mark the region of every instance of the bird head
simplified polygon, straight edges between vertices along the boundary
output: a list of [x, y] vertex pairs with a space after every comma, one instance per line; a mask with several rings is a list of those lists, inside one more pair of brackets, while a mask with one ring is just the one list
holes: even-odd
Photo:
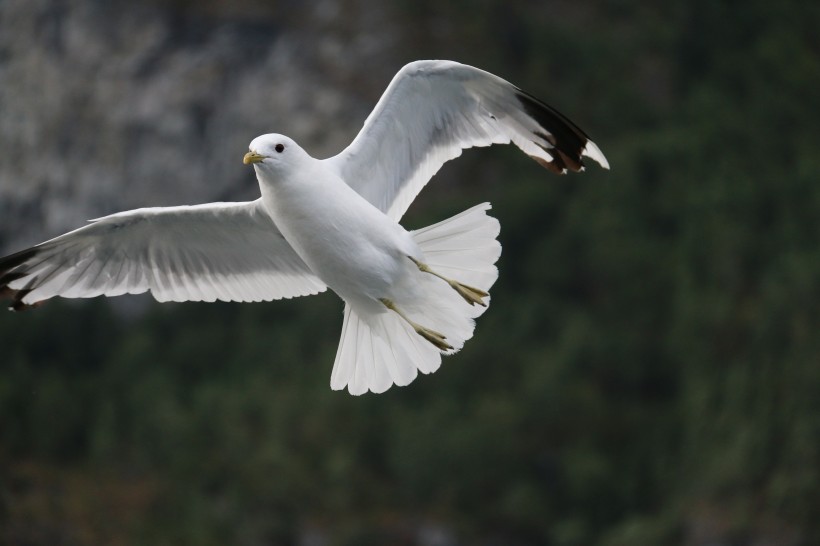
[[248, 153], [244, 154], [243, 163], [247, 165], [253, 164], [257, 170], [272, 172], [297, 165], [307, 156], [306, 152], [291, 139], [283, 135], [275, 134], [265, 134], [256, 138], [250, 143]]

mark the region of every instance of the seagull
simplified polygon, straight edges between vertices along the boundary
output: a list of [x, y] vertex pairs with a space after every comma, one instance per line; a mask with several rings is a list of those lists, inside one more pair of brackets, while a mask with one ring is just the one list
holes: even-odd
[[547, 170], [559, 174], [582, 171], [587, 157], [608, 170], [608, 162], [596, 144], [567, 117], [514, 85], [486, 71], [452, 61], [424, 60], [407, 64], [396, 74], [353, 142], [336, 156], [316, 160], [288, 136], [267, 133], [252, 140], [242, 162], [253, 166], [262, 196], [255, 201], [137, 209], [98, 218], [78, 229], [0, 259], [0, 298], [11, 299], [10, 309], [18, 311], [37, 306], [52, 297], [81, 298], [150, 292], [157, 301], [266, 301], [316, 294], [330, 288], [344, 301], [343, 328], [331, 375], [331, 388], [357, 395], [410, 384], [420, 371], [426, 375], [439, 369], [442, 355], [456, 353], [473, 334], [476, 320], [490, 305], [489, 291], [498, 275], [495, 264], [500, 255], [499, 222], [487, 214], [491, 204], [484, 203], [428, 227], [409, 232], [398, 223], [415, 197], [444, 163], [459, 156], [467, 148], [512, 143]]

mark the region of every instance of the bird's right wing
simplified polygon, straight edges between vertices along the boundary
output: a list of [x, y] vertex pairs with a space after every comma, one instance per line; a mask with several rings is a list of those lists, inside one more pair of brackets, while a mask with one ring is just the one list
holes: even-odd
[[85, 226], [33, 247], [0, 259], [0, 296], [12, 296], [12, 309], [18, 310], [56, 296], [71, 298], [143, 293], [149, 290], [158, 301], [265, 301], [319, 293], [326, 288], [283, 237], [262, 205], [261, 200], [243, 203], [216, 203], [192, 206], [137, 209], [100, 218]]

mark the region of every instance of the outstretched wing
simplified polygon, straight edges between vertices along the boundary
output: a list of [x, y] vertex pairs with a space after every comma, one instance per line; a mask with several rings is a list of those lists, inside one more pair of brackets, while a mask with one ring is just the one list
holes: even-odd
[[159, 301], [265, 301], [318, 293], [326, 288], [285, 240], [263, 207], [260, 200], [244, 203], [217, 203], [193, 206], [137, 209], [100, 218], [81, 228], [4, 258], [0, 258], [0, 296], [12, 296], [12, 309], [18, 310], [55, 296], [74, 298], [149, 292]]
[[445, 162], [459, 156], [464, 148], [513, 143], [540, 164], [555, 173], [583, 170], [582, 156], [588, 156], [605, 168], [609, 167], [604, 155], [582, 130], [559, 112], [501, 78], [476, 68], [449, 61], [417, 61], [404, 66], [394, 78], [353, 142], [338, 155], [326, 160], [350, 186], [393, 219], [400, 219], [416, 195]]

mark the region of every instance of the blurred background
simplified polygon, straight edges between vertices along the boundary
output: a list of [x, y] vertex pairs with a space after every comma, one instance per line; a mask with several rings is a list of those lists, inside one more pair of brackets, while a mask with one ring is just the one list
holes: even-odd
[[613, 166], [556, 178], [513, 148], [476, 149], [447, 165], [411, 208], [403, 224], [416, 229], [485, 200], [493, 201], [504, 249], [492, 305], [463, 351], [411, 385], [357, 398], [328, 388], [343, 306], [333, 294], [265, 304], [157, 304], [147, 297], [52, 302], [30, 313], [0, 313], [0, 543], [27, 545], [145, 544], [158, 545], [587, 545], [796, 546], [820, 543], [820, 107], [820, 4], [797, 1], [462, 1], [271, 0], [196, 1], [2, 0], [0, 4], [0, 253], [9, 253], [123, 208], [257, 198], [256, 180], [240, 160], [251, 139], [264, 132], [288, 133], [318, 158], [335, 154], [352, 139], [396, 70], [411, 59], [446, 58], [476, 65], [510, 80], [561, 110], [591, 135]]

